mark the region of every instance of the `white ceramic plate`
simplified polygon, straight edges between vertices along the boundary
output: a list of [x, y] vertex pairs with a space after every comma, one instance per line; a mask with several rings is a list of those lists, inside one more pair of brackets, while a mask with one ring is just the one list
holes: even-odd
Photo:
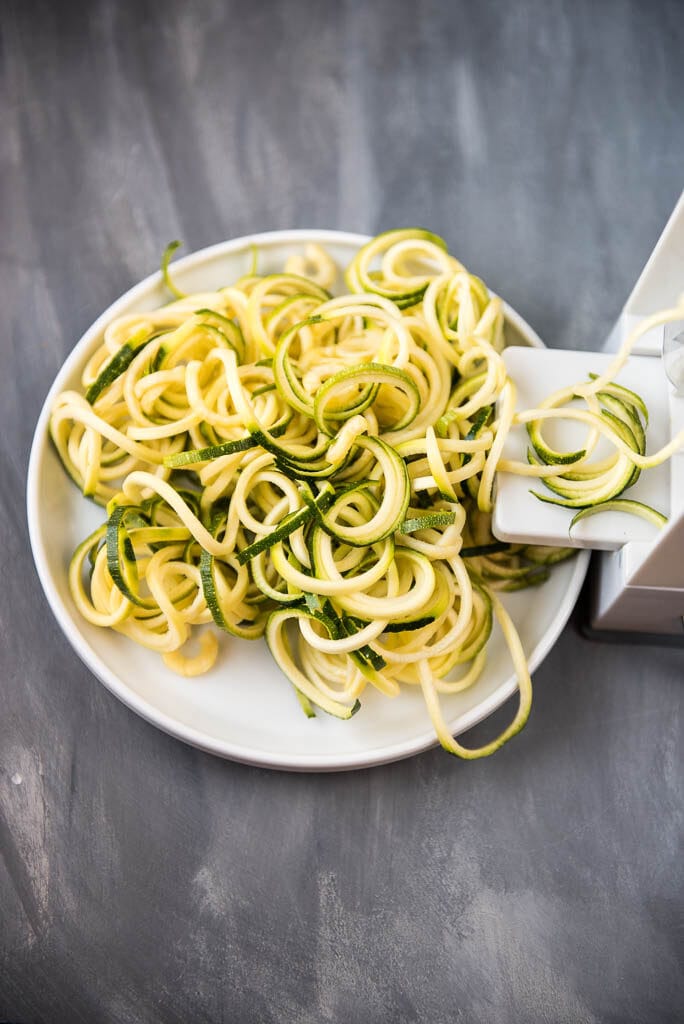
[[[100, 341], [105, 324], [124, 313], [154, 309], [168, 300], [157, 272], [129, 291], [106, 311], [86, 333], [66, 361], [49, 392], [36, 429], [28, 473], [28, 521], [35, 562], [46, 596], [64, 633], [85, 664], [118, 698], [151, 723], [184, 741], [224, 757], [274, 768], [309, 771], [352, 769], [401, 759], [435, 745], [435, 737], [419, 691], [410, 689], [392, 701], [368, 687], [360, 711], [350, 722], [341, 722], [322, 713], [310, 721], [304, 717], [292, 689], [271, 658], [264, 642], [245, 642], [224, 635], [217, 665], [209, 674], [190, 681], [176, 676], [167, 670], [159, 657], [114, 632], [97, 628], [79, 618], [67, 586], [67, 564], [76, 544], [102, 521], [103, 511], [84, 499], [66, 475], [48, 439], [48, 417], [56, 394], [78, 384], [81, 369]], [[207, 248], [174, 263], [173, 274], [183, 291], [207, 291], [229, 283], [248, 270], [250, 244], [258, 245], [260, 273], [281, 269], [285, 258], [311, 240], [325, 245], [342, 268], [365, 240], [364, 236], [328, 231], [292, 231], [254, 235]], [[578, 595], [588, 564], [588, 553], [580, 553], [577, 558], [556, 568], [545, 586], [504, 596], [518, 629], [532, 670], [537, 667], [562, 631]], [[482, 676], [471, 689], [446, 701], [448, 719], [454, 733], [462, 732], [490, 714], [517, 689], [503, 640], [496, 629], [488, 646], [488, 664]], [[541, 346], [541, 340], [513, 310], [506, 306], [507, 330], [510, 342]]]

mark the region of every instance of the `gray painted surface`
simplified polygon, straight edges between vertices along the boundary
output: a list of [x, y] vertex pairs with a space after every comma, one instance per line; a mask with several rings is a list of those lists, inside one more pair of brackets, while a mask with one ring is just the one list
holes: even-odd
[[[29, 442], [43, 396], [65, 355], [100, 310], [154, 267], [165, 241], [178, 235], [192, 248], [245, 232], [295, 226], [329, 226], [363, 231], [419, 222], [442, 232], [459, 255], [519, 309], [551, 344], [590, 348], [601, 343], [678, 196], [684, 177], [684, 8], [678, 2], [348, 3], [34, 3], [2, 4], [1, 259], [1, 487], [0, 1018], [36, 1024], [70, 1022], [254, 1022], [663, 1022], [681, 1019], [684, 985], [677, 961], [682, 909], [681, 650], [590, 645], [569, 628], [537, 674], [533, 716], [524, 733], [488, 763], [460, 764], [437, 750], [395, 766], [341, 776], [294, 776], [223, 763], [164, 736], [123, 708], [79, 663], [52, 619], [29, 560], [23, 496]], [[474, 730], [471, 742], [492, 734], [492, 721]]]

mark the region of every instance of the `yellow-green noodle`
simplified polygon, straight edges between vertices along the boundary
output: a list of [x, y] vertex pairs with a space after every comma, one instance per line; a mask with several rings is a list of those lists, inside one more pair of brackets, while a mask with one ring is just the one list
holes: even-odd
[[[553, 397], [540, 409], [515, 416], [515, 387], [505, 374], [503, 303], [448, 253], [444, 241], [427, 232], [409, 229], [380, 235], [360, 250], [345, 274], [349, 294], [330, 297], [337, 269], [327, 252], [310, 244], [277, 274], [258, 275], [255, 260], [247, 275], [219, 291], [184, 296], [172, 282], [165, 257], [164, 276], [176, 299], [155, 311], [121, 317], [110, 324], [83, 372], [82, 391], [66, 391], [55, 401], [50, 434], [69, 474], [84, 493], [107, 508], [107, 521], [78, 547], [71, 564], [68, 584], [79, 612], [93, 624], [113, 629], [161, 654], [169, 668], [189, 677], [209, 670], [218, 655], [216, 626], [246, 640], [264, 636], [309, 714], [314, 706], [346, 719], [356, 711], [367, 685], [393, 697], [405, 686], [420, 686], [441, 744], [459, 756], [471, 758], [489, 754], [523, 727], [531, 704], [531, 681], [517, 632], [494, 591], [539, 584], [549, 575], [549, 565], [570, 553], [497, 544], [488, 528], [497, 469], [550, 479], [586, 466], [600, 434], [610, 438], [617, 452], [600, 469], [599, 484], [627, 460], [632, 467], [651, 465], [674, 448], [649, 457], [633, 450], [599, 414], [596, 396], [612, 377], [607, 373], [581, 388], [588, 410], [565, 407], [578, 388]], [[485, 666], [487, 643], [495, 619], [506, 639], [519, 680], [520, 702], [515, 719], [498, 739], [474, 751], [453, 741], [443, 717], [439, 695], [471, 687]], [[536, 423], [562, 415], [585, 421], [591, 430], [584, 449], [568, 466], [514, 464], [500, 459], [506, 434], [515, 422]]]

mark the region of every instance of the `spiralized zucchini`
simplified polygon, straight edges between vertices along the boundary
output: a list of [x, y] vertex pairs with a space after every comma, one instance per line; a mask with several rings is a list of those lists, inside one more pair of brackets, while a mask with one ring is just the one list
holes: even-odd
[[[322, 248], [310, 245], [275, 275], [252, 272], [220, 291], [183, 296], [170, 277], [166, 251], [162, 272], [175, 300], [153, 312], [126, 315], [111, 323], [83, 372], [81, 388], [58, 396], [49, 430], [66, 469], [82, 492], [106, 508], [106, 522], [76, 548], [69, 571], [70, 592], [83, 617], [160, 653], [169, 668], [189, 677], [209, 670], [218, 655], [216, 632], [192, 628], [212, 624], [243, 640], [264, 637], [308, 715], [318, 708], [344, 719], [353, 715], [368, 684], [393, 697], [406, 685], [421, 686], [437, 735], [446, 749], [467, 759], [488, 755], [523, 727], [530, 710], [531, 681], [517, 632], [495, 592], [542, 584], [552, 565], [573, 552], [497, 543], [490, 530], [493, 484], [506, 433], [514, 421], [515, 391], [500, 355], [504, 344], [502, 302], [450, 255], [440, 237], [409, 228], [380, 235], [361, 249], [346, 272], [349, 295], [330, 296], [337, 269]], [[438, 697], [471, 687], [482, 671], [494, 618], [499, 622], [518, 675], [521, 699], [514, 720], [498, 739], [474, 751], [451, 738]], [[584, 388], [593, 416], [587, 454], [594, 444], [596, 403], [607, 382], [606, 375]], [[641, 459], [610, 423], [603, 429], [620, 441], [617, 462]], [[559, 467], [505, 466], [549, 480]], [[531, 423], [559, 410], [556, 398]], [[587, 453], [571, 458], [573, 471], [584, 465]]]
[[[661, 529], [668, 521], [664, 514], [638, 501], [619, 497], [637, 482], [642, 471], [662, 464], [684, 446], [684, 429], [657, 452], [646, 454], [646, 429], [648, 425], [648, 410], [640, 395], [614, 381], [640, 338], [655, 327], [684, 320], [684, 293], [676, 305], [644, 319], [632, 330], [610, 364], [601, 375], [589, 374], [589, 380], [560, 389], [548, 396], [540, 407], [515, 414], [511, 422], [526, 425], [531, 444], [526, 463], [503, 459], [498, 459], [497, 470], [540, 479], [551, 494], [531, 491], [540, 501], [577, 510], [570, 521], [569, 530], [579, 521], [604, 511], [619, 512], [639, 516]], [[582, 448], [574, 451], [558, 451], [549, 446], [543, 436], [543, 424], [550, 420], [567, 420], [586, 424], [589, 428]], [[591, 459], [601, 437], [614, 447], [613, 454], [601, 459]]]

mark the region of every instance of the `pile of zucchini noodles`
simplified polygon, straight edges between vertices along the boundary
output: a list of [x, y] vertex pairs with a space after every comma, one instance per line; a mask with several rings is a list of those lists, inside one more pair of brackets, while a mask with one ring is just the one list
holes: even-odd
[[[611, 381], [615, 367], [588, 383], [551, 397], [543, 407], [515, 416], [515, 389], [503, 366], [504, 316], [501, 301], [449, 254], [443, 240], [425, 230], [388, 231], [362, 247], [346, 271], [347, 295], [330, 297], [338, 269], [324, 249], [310, 245], [276, 274], [258, 275], [254, 252], [250, 273], [216, 292], [182, 295], [167, 272], [175, 243], [166, 251], [161, 270], [175, 300], [155, 311], [125, 315], [110, 323], [82, 375], [83, 391], [64, 391], [54, 405], [49, 430], [65, 467], [83, 494], [106, 506], [107, 520], [74, 552], [69, 571], [70, 591], [81, 614], [94, 625], [112, 628], [162, 655], [168, 668], [190, 677], [211, 669], [219, 652], [215, 629], [192, 630], [212, 623], [238, 638], [265, 640], [310, 717], [316, 707], [345, 720], [353, 715], [368, 684], [393, 697], [404, 685], [420, 685], [439, 740], [449, 752], [471, 759], [492, 753], [524, 726], [531, 706], [531, 682], [520, 639], [496, 591], [539, 585], [571, 550], [500, 544], [490, 533], [490, 517], [496, 468], [543, 478], [568, 503], [589, 487], [592, 508], [629, 475], [670, 453], [647, 458], [627, 421], [644, 410]], [[452, 738], [440, 708], [439, 695], [463, 691], [481, 674], [494, 617], [501, 627], [519, 680], [520, 698], [516, 717], [497, 739], [473, 751]], [[590, 427], [583, 451], [555, 453], [541, 437], [541, 420], [562, 415], [582, 418]], [[514, 420], [527, 423], [536, 456], [527, 464], [500, 461], [505, 437]], [[608, 436], [617, 450], [611, 462], [587, 463], [600, 435]], [[589, 406], [583, 411], [567, 405], [579, 393]]]

